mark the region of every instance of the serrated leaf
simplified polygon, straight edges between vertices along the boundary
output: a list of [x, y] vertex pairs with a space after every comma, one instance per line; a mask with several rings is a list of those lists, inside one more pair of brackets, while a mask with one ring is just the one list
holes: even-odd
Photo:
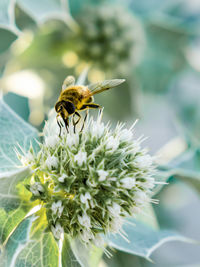
[[38, 1], [26, 0], [17, 0], [17, 2], [23, 10], [30, 15], [33, 19], [39, 23], [43, 23], [48, 20], [53, 18], [54, 19], [66, 20], [68, 17], [68, 5], [67, 0], [42, 0]]
[[89, 267], [98, 266], [98, 264], [103, 253], [103, 249], [92, 246], [93, 247], [87, 247], [81, 243], [81, 241], [77, 239], [74, 240], [70, 239], [66, 234], [64, 237], [62, 252], [62, 266], [65, 267], [71, 266], [76, 267]]
[[24, 121], [15, 113], [11, 110], [7, 104], [0, 100], [0, 173], [10, 172], [17, 169], [17, 166], [21, 165], [21, 164], [14, 150], [17, 146], [19, 144], [24, 150], [28, 150], [29, 146], [32, 141], [35, 149], [37, 148], [37, 144], [33, 141], [39, 136], [37, 130], [28, 124]]
[[0, 234], [0, 243], [3, 243], [8, 237], [13, 230], [24, 218], [32, 206], [30, 202], [26, 201], [26, 198], [22, 199], [19, 193], [20, 189], [20, 183], [29, 176], [31, 172], [29, 168], [23, 168], [16, 171], [12, 174], [6, 175], [1, 175], [0, 178]]
[[113, 247], [118, 250], [126, 252], [131, 254], [140, 256], [149, 260], [152, 253], [159, 247], [166, 242], [171, 241], [177, 241], [190, 242], [190, 240], [175, 232], [170, 230], [156, 230], [144, 224], [133, 219], [129, 219], [127, 223], [125, 224], [123, 228], [127, 235], [129, 242], [125, 240], [118, 234], [114, 235], [110, 235], [107, 239], [109, 246]]
[[165, 171], [169, 179], [169, 177], [173, 177], [187, 183], [200, 193], [200, 163], [199, 165], [200, 159], [200, 150], [199, 148], [193, 149], [191, 148], [186, 151], [179, 156], [168, 164], [167, 166], [160, 167], [160, 169], [163, 169], [163, 173]]
[[2, 261], [4, 267], [18, 267], [22, 266], [41, 267], [59, 267], [59, 258], [58, 247], [56, 242], [51, 233], [43, 233], [36, 239], [30, 238], [29, 234], [30, 232], [30, 228], [32, 224], [32, 219], [28, 218], [23, 221], [10, 237], [3, 252]]

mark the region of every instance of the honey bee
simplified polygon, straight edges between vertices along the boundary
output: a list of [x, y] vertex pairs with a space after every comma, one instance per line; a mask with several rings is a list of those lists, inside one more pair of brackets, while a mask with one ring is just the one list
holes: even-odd
[[[96, 109], [100, 108], [100, 104], [93, 103], [94, 100], [93, 95], [100, 93], [111, 88], [115, 87], [119, 85], [125, 81], [124, 79], [119, 79], [107, 80], [88, 85], [87, 86], [81, 85], [75, 85], [75, 78], [72, 76], [68, 76], [64, 81], [62, 86], [62, 90], [58, 99], [55, 105], [55, 109], [57, 113], [57, 118], [57, 122], [60, 128], [59, 137], [61, 134], [61, 127], [63, 126], [62, 122], [58, 120], [60, 116], [64, 122], [66, 128], [68, 133], [69, 121], [69, 117], [72, 116], [72, 120], [74, 128], [74, 132], [75, 134], [75, 129], [81, 118], [79, 111], [86, 110], [86, 113], [81, 130], [82, 131], [84, 127], [84, 124], [86, 120], [88, 112], [88, 109]], [[78, 118], [75, 122], [75, 117], [76, 115]]]

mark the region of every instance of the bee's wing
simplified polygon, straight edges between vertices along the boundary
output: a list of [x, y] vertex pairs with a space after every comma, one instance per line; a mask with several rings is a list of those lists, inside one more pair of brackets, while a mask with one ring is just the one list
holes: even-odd
[[91, 95], [93, 95], [101, 92], [105, 90], [107, 90], [113, 87], [115, 87], [119, 85], [125, 81], [125, 79], [113, 79], [111, 80], [107, 80], [100, 82], [96, 82], [98, 83], [91, 84], [87, 86], [90, 91], [91, 91]]
[[62, 90], [64, 90], [68, 87], [75, 84], [75, 78], [72, 76], [67, 76], [64, 81], [62, 86]]

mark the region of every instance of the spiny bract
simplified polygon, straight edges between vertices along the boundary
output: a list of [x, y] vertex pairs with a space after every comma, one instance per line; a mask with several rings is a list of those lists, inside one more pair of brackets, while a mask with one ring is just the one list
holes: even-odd
[[39, 199], [46, 209], [46, 213], [49, 227], [56, 239], [59, 239], [63, 233], [67, 233], [72, 237], [78, 237], [85, 243], [93, 242], [97, 245], [103, 245], [100, 233], [121, 233], [124, 216], [133, 216], [140, 211], [145, 204], [150, 201], [151, 190], [154, 186], [155, 182], [153, 177], [154, 169], [151, 157], [145, 149], [141, 149], [141, 138], [133, 140], [132, 129], [125, 129], [123, 124], [118, 124], [114, 130], [111, 130], [109, 124], [105, 125], [101, 122], [101, 116], [96, 120], [90, 119], [86, 124], [84, 130], [75, 134], [71, 128], [69, 133], [63, 132], [60, 139], [54, 129], [59, 130], [55, 125], [47, 124], [44, 131], [45, 138], [43, 144], [40, 144], [40, 151], [36, 155], [31, 148], [27, 154], [21, 158], [24, 163], [32, 168], [33, 172], [30, 184], [27, 185], [28, 190], [32, 192], [32, 200]]

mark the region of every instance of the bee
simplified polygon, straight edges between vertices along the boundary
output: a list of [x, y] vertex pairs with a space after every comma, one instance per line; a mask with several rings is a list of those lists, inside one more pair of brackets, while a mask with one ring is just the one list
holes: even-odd
[[[62, 90], [58, 99], [55, 105], [55, 109], [57, 113], [57, 122], [60, 128], [59, 137], [61, 134], [61, 129], [64, 125], [62, 123], [58, 118], [61, 117], [64, 123], [68, 133], [70, 131], [68, 130], [69, 124], [69, 117], [72, 116], [72, 120], [74, 128], [74, 132], [75, 134], [75, 129], [81, 118], [79, 111], [86, 110], [86, 113], [81, 130], [82, 131], [84, 127], [84, 124], [86, 120], [89, 109], [96, 109], [101, 108], [100, 105], [93, 102], [94, 100], [93, 95], [100, 93], [111, 88], [115, 87], [119, 85], [125, 81], [124, 79], [119, 79], [107, 80], [88, 85], [87, 86], [81, 85], [75, 85], [75, 78], [72, 76], [68, 76], [64, 81], [62, 86]], [[75, 116], [77, 116], [77, 120], [75, 120]]]

